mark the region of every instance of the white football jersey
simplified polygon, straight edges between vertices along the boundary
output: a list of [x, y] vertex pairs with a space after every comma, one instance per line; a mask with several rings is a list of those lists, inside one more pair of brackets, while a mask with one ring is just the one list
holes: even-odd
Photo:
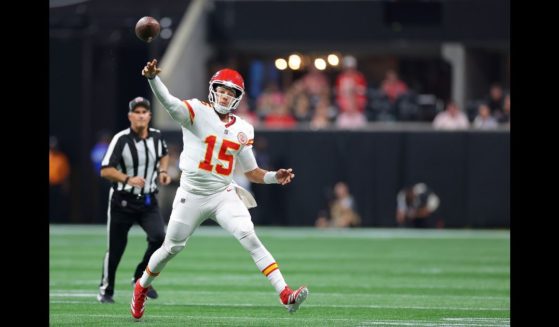
[[[230, 114], [230, 121], [226, 123], [222, 122], [210, 104], [197, 99], [183, 100], [188, 112], [187, 121], [180, 123], [183, 135], [183, 149], [181, 153], [179, 166], [182, 171], [181, 182], [181, 187], [191, 193], [203, 195], [210, 195], [225, 190], [233, 181], [233, 173], [238, 156], [249, 156], [253, 158], [252, 149], [254, 141], [254, 129], [252, 125], [238, 116]], [[249, 167], [241, 167], [243, 172], [247, 172], [256, 168], [256, 162], [252, 159]]]

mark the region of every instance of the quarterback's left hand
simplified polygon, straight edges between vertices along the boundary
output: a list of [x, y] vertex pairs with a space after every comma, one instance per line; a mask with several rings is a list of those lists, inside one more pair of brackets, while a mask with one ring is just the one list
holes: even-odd
[[290, 168], [288, 169], [279, 169], [276, 174], [276, 178], [279, 184], [284, 185], [290, 183], [295, 176], [296, 175], [292, 173], [292, 169]]

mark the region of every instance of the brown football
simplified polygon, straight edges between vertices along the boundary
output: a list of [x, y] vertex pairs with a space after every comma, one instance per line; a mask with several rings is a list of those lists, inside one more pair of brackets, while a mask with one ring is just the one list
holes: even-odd
[[140, 19], [137, 23], [135, 27], [135, 33], [137, 37], [143, 41], [148, 42], [148, 43], [152, 41], [159, 35], [160, 31], [160, 25], [158, 21], [154, 18], [149, 16], [145, 16]]

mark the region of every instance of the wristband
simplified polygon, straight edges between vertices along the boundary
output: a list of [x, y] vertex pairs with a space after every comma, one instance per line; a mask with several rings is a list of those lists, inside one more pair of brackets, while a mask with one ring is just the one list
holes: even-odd
[[265, 184], [278, 184], [278, 182], [276, 178], [276, 171], [269, 171], [266, 173], [265, 174], [263, 179]]
[[125, 185], [127, 185], [128, 182], [130, 177], [128, 176], [127, 176], [123, 183]]

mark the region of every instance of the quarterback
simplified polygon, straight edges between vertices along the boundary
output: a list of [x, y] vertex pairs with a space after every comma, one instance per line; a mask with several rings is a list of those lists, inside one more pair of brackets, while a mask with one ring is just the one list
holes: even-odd
[[176, 256], [185, 246], [189, 238], [200, 224], [207, 219], [212, 219], [234, 236], [251, 256], [257, 267], [267, 278], [275, 289], [281, 302], [290, 313], [295, 312], [310, 293], [304, 285], [293, 291], [286, 283], [275, 260], [256, 235], [248, 208], [256, 206], [256, 202], [250, 193], [233, 182], [232, 173], [237, 162], [249, 180], [254, 183], [276, 184], [287, 185], [295, 176], [291, 168], [274, 171], [267, 171], [258, 167], [252, 150], [254, 139], [254, 128], [246, 121], [232, 113], [238, 106], [245, 92], [243, 78], [237, 71], [230, 69], [223, 69], [215, 73], [209, 81], [209, 103], [197, 99], [181, 100], [173, 96], [157, 75], [161, 72], [154, 59], [143, 68], [142, 75], [146, 77], [153, 92], [170, 116], [181, 126], [184, 146], [180, 157], [181, 181], [174, 200], [165, 239], [162, 246], [153, 253], [141, 278], [136, 282], [131, 303], [131, 313], [134, 318], [139, 319], [143, 316], [147, 292], [152, 282], [161, 272], [169, 260]]

